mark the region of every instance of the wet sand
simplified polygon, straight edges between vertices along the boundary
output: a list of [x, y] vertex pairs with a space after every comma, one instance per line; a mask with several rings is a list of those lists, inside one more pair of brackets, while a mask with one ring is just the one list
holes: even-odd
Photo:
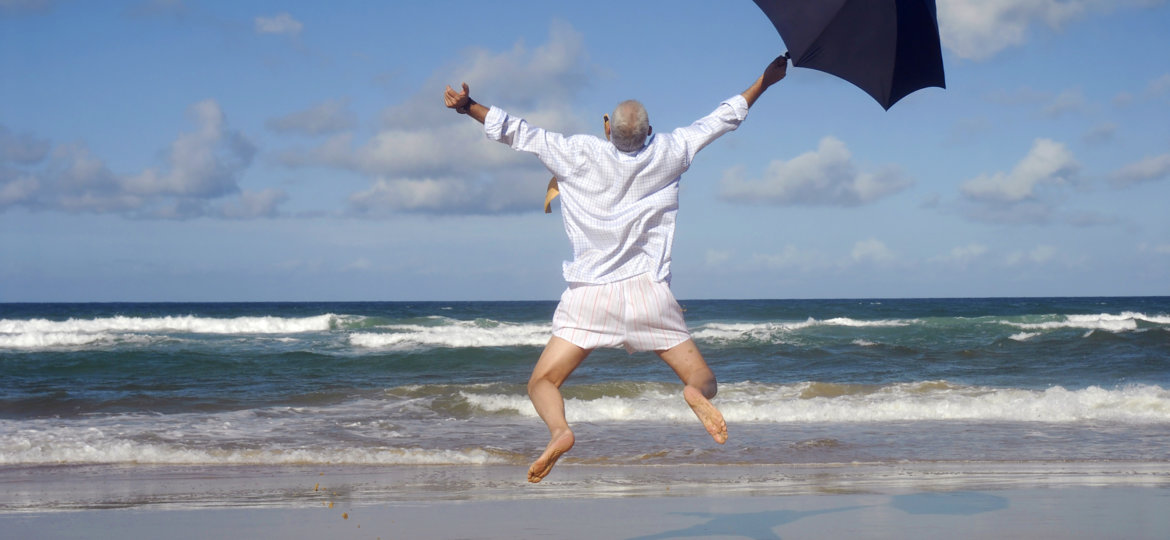
[[[623, 538], [627, 539], [726, 538], [1163, 538], [1170, 536], [1170, 486], [1163, 468], [1114, 470], [1091, 464], [1037, 474], [1033, 468], [965, 474], [960, 466], [925, 469], [853, 466], [788, 472], [786, 481], [753, 482], [765, 472], [757, 468], [728, 466], [705, 472], [575, 466], [556, 470], [546, 483], [531, 486], [516, 467], [449, 467], [360, 470], [339, 466], [318, 472], [308, 468], [172, 468], [168, 469], [55, 467], [0, 471], [0, 529], [9, 538], [118, 538], [126, 540], [164, 538], [412, 538]], [[720, 485], [685, 481], [705, 474], [743, 480]]]

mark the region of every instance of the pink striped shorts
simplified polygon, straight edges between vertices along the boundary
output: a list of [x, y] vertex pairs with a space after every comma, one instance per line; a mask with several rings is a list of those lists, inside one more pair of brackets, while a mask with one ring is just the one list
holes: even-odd
[[553, 334], [585, 349], [624, 347], [628, 352], [668, 350], [690, 338], [682, 312], [667, 283], [653, 280], [647, 273], [636, 277], [613, 283], [595, 285], [585, 284], [571, 284], [562, 295], [553, 319]]

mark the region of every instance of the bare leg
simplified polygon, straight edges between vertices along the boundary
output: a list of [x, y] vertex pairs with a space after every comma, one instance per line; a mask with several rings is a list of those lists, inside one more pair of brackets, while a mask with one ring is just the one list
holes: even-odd
[[575, 439], [565, 417], [563, 397], [558, 389], [571, 373], [575, 370], [591, 351], [577, 346], [563, 339], [554, 336], [549, 341], [535, 367], [528, 383], [528, 394], [538, 414], [546, 424], [550, 432], [550, 441], [544, 452], [532, 464], [528, 472], [528, 482], [539, 482], [548, 475], [558, 459], [573, 446]]
[[717, 391], [717, 384], [714, 374], [706, 363], [693, 340], [688, 340], [670, 349], [656, 352], [677, 374], [685, 386], [683, 394], [687, 402], [713, 439], [720, 444], [725, 443], [728, 437], [726, 423], [721, 413], [709, 400], [715, 396]]

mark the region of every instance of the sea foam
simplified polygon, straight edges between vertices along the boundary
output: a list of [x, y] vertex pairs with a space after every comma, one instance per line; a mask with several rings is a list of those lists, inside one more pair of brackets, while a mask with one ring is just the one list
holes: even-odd
[[314, 465], [318, 464], [377, 465], [475, 465], [509, 463], [508, 456], [482, 449], [450, 450], [407, 448], [366, 448], [338, 447], [277, 449], [273, 448], [242, 449], [238, 448], [187, 448], [180, 445], [135, 442], [121, 439], [89, 440], [82, 439], [69, 441], [49, 440], [27, 435], [23, 437], [3, 437], [0, 441], [0, 465], [61, 464], [103, 464], [126, 463], [158, 465], [188, 465], [203, 464], [226, 465]]
[[[716, 402], [729, 422], [783, 423], [788, 422], [850, 423], [924, 421], [1046, 422], [1063, 423], [1107, 421], [1141, 423], [1170, 423], [1170, 392], [1156, 385], [1137, 385], [1113, 389], [1095, 387], [1073, 390], [1057, 386], [1042, 390], [951, 385], [942, 380], [877, 386], [861, 385], [835, 385], [832, 391], [811, 388], [822, 383], [775, 385], [752, 383], [722, 384]], [[566, 398], [566, 415], [571, 422], [639, 421], [693, 421], [693, 415], [677, 390], [665, 386], [645, 390], [635, 397], [605, 397], [590, 399]], [[531, 417], [537, 415], [525, 395], [463, 393], [463, 397], [473, 406], [489, 413], [511, 413]]]
[[857, 328], [902, 327], [922, 322], [916, 319], [862, 320], [844, 317], [838, 317], [819, 320], [811, 317], [804, 321], [739, 323], [714, 322], [703, 324], [691, 329], [692, 337], [699, 340], [718, 341], [729, 341], [746, 339], [764, 341], [782, 341], [782, 336], [798, 331], [816, 327], [844, 327]]
[[216, 318], [189, 316], [139, 317], [120, 316], [90, 319], [71, 319], [60, 321], [41, 319], [19, 320], [0, 319], [0, 348], [46, 348], [79, 346], [108, 343], [131, 337], [135, 334], [144, 335], [172, 333], [211, 334], [293, 334], [313, 332], [327, 332], [343, 319], [333, 313], [317, 316], [298, 318], [290, 318], [267, 316], [257, 317]]
[[348, 335], [349, 343], [357, 347], [399, 349], [432, 348], [471, 348], [484, 347], [545, 346], [552, 331], [550, 324], [530, 324], [508, 323], [486, 320], [468, 321], [440, 318], [439, 324], [429, 326], [419, 325], [387, 325], [380, 328], [381, 332], [355, 332]]
[[1124, 332], [1138, 329], [1139, 321], [1160, 325], [1170, 325], [1170, 316], [1160, 315], [1150, 315], [1129, 311], [1118, 314], [1110, 314], [1106, 313], [1081, 315], [1064, 315], [1055, 320], [1031, 323], [1011, 322], [1005, 323], [1026, 330], [1082, 329], [1089, 330], [1100, 330], [1112, 332]]

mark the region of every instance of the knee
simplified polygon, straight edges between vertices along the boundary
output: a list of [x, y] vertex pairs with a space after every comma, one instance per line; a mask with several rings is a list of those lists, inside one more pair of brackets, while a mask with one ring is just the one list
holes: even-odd
[[532, 394], [535, 389], [545, 384], [551, 384], [555, 386], [560, 386], [546, 373], [540, 373], [534, 372], [530, 377], [527, 384], [527, 390], [529, 394]]

